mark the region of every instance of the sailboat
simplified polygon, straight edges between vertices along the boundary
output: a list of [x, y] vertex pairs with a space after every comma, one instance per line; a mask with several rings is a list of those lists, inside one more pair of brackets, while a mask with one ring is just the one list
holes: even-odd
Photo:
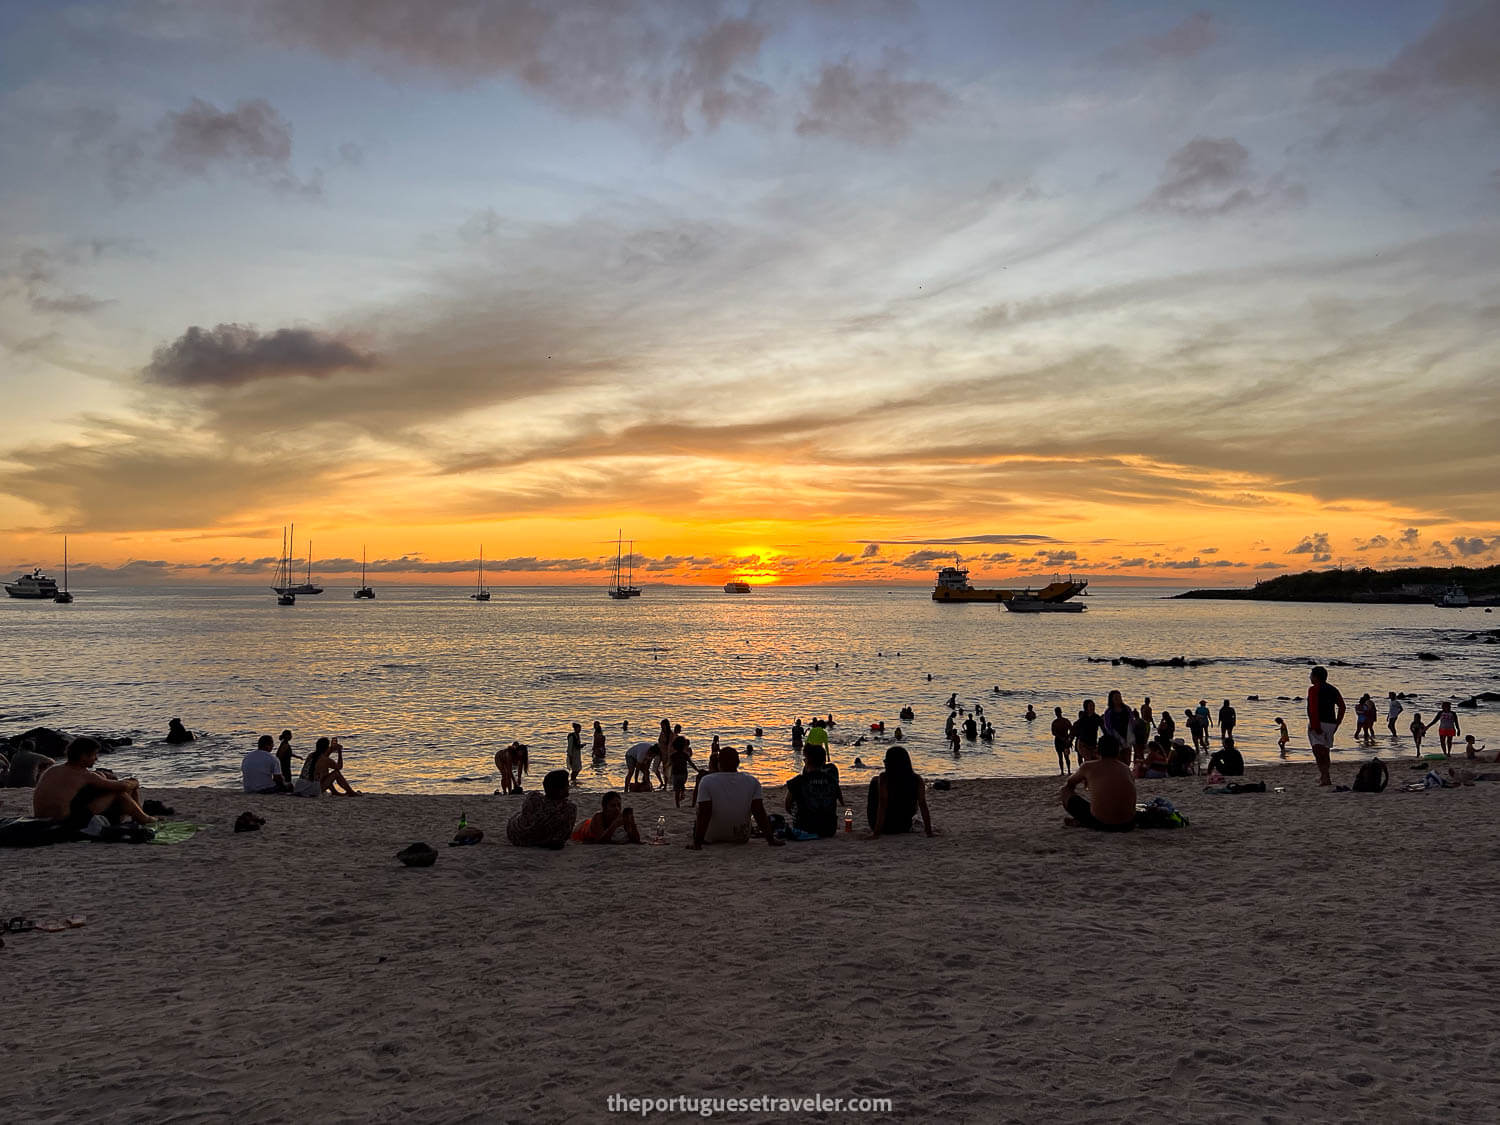
[[491, 599], [491, 593], [483, 584], [483, 548], [481, 544], [479, 556], [479, 564], [475, 592], [468, 595], [471, 600], [486, 602]]
[[372, 588], [368, 586], [365, 575], [366, 571], [366, 565], [365, 550], [362, 546], [361, 587], [354, 593], [353, 597], [357, 599], [375, 599], [375, 593]]
[[68, 562], [67, 539], [65, 535], [64, 544], [64, 575], [63, 588], [55, 594], [53, 599], [55, 603], [70, 604], [75, 600], [68, 590]]
[[[641, 596], [641, 590], [633, 585], [633, 541], [630, 542], [631, 551], [627, 559], [622, 559], [621, 549], [623, 542], [621, 532], [617, 539], [617, 558], [612, 585], [607, 592], [610, 598], [618, 600]], [[628, 563], [629, 575], [622, 584], [622, 561]]]
[[295, 604], [295, 594], [291, 592], [290, 579], [290, 569], [289, 540], [286, 528], [283, 528], [283, 546], [272, 588], [278, 595], [277, 601], [279, 605], [287, 606]]
[[295, 524], [291, 528], [291, 534], [284, 543], [286, 565], [278, 571], [277, 584], [274, 588], [278, 594], [319, 594], [323, 592], [323, 588], [312, 583], [311, 576], [312, 546], [309, 541], [306, 581], [294, 584], [294, 574], [291, 568], [290, 558], [294, 551]]

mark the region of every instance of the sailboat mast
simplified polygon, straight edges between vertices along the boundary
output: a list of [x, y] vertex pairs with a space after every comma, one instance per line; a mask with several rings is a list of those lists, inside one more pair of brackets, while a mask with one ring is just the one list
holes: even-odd
[[366, 548], [362, 545], [362, 571], [361, 584], [362, 588], [367, 585], [365, 574], [366, 568]]
[[68, 591], [68, 545], [67, 536], [65, 536], [64, 547], [64, 592]]
[[627, 560], [629, 571], [629, 576], [627, 582], [627, 587], [633, 587], [633, 554], [634, 550], [632, 539], [631, 544], [631, 553]]
[[310, 576], [312, 552], [312, 546], [311, 541], [309, 541], [308, 552], [307, 575], [306, 580], [309, 585], [311, 584], [311, 576]]

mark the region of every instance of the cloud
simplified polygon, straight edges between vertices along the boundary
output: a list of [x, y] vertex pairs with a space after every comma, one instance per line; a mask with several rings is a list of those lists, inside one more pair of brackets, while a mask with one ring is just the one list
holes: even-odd
[[192, 325], [176, 340], [158, 347], [143, 373], [151, 381], [185, 387], [232, 387], [263, 378], [299, 375], [324, 376], [346, 369], [364, 370], [375, 366], [376, 359], [343, 341], [303, 328], [285, 328], [263, 334], [251, 325], [221, 324], [210, 330]]
[[1458, 536], [1450, 540], [1451, 545], [1456, 554], [1462, 557], [1470, 557], [1488, 553], [1500, 545], [1500, 535], [1488, 540], [1482, 537], [1468, 537]]
[[1311, 554], [1313, 562], [1326, 562], [1332, 559], [1332, 551], [1328, 534], [1320, 532], [1305, 537], [1295, 546], [1287, 550], [1287, 554]]
[[[195, 96], [183, 110], [166, 112], [151, 128], [133, 128], [124, 123], [116, 109], [87, 110], [74, 127], [75, 145], [102, 152], [108, 163], [111, 186], [118, 196], [155, 188], [182, 177], [210, 180], [225, 175], [281, 192], [315, 198], [323, 193], [323, 174], [320, 168], [300, 177], [292, 166], [293, 133], [291, 124], [264, 98], [244, 100], [227, 110]], [[340, 149], [340, 163], [355, 154], [356, 147]]]
[[861, 558], [873, 558], [881, 554], [882, 546], [880, 543], [870, 542], [865, 544], [861, 553]]
[[1357, 545], [1355, 550], [1359, 551], [1380, 550], [1389, 547], [1391, 542], [1389, 538], [1383, 535], [1378, 534]]
[[936, 550], [923, 550], [910, 553], [899, 560], [892, 560], [891, 565], [903, 569], [931, 569], [934, 562], [951, 560], [953, 556], [951, 552]]
[[907, 538], [882, 540], [877, 543], [873, 541], [856, 540], [878, 548], [880, 542], [895, 545], [965, 545], [974, 544], [997, 545], [1016, 545], [1027, 546], [1038, 543], [1053, 543], [1058, 541], [1047, 535], [1027, 533], [1000, 533], [938, 538]]
[[1396, 541], [1397, 546], [1403, 548], [1415, 548], [1418, 544], [1420, 533], [1419, 529], [1414, 527], [1407, 527], [1402, 532], [1400, 536]]
[[916, 123], [934, 116], [951, 104], [952, 96], [933, 82], [909, 80], [898, 77], [899, 58], [891, 55], [882, 66], [870, 68], [849, 60], [824, 65], [816, 81], [808, 85], [806, 106], [798, 120], [795, 131], [804, 136], [825, 135], [860, 144], [879, 146], [893, 146], [906, 138]]
[[1249, 150], [1232, 137], [1213, 138], [1200, 136], [1185, 144], [1168, 158], [1158, 185], [1146, 200], [1148, 207], [1184, 215], [1206, 217], [1254, 207], [1301, 204], [1305, 198], [1305, 189], [1299, 185], [1286, 183], [1277, 177], [1257, 183], [1252, 176]]
[[1339, 101], [1354, 104], [1388, 98], [1425, 101], [1452, 96], [1473, 95], [1488, 100], [1500, 97], [1500, 4], [1492, 0], [1449, 0], [1437, 19], [1420, 38], [1400, 50], [1390, 62], [1381, 67], [1345, 71], [1331, 77], [1324, 85], [1325, 91]]
[[835, 564], [847, 564], [855, 561], [855, 557], [847, 553], [840, 553], [832, 558], [831, 562]]
[[1105, 62], [1125, 66], [1138, 66], [1160, 64], [1165, 61], [1191, 58], [1213, 46], [1219, 39], [1218, 26], [1211, 13], [1201, 10], [1189, 14], [1167, 31], [1117, 46], [1105, 52], [1103, 57]]
[[747, 70], [756, 61], [768, 28], [719, 2], [624, 0], [608, 3], [578, 0], [422, 0], [264, 0], [253, 8], [259, 29], [270, 39], [289, 46], [309, 48], [333, 58], [368, 59], [390, 74], [411, 71], [438, 74], [466, 84], [487, 78], [506, 77], [571, 112], [615, 116], [633, 112], [649, 115], [663, 132], [672, 137], [686, 136], [693, 118], [709, 130], [732, 118], [755, 119], [764, 115], [773, 91]]
[[92, 262], [105, 254], [111, 243], [98, 239], [54, 249], [32, 246], [22, 250], [0, 270], [0, 293], [12, 287], [21, 293], [31, 311], [43, 315], [86, 315], [109, 305], [114, 301], [73, 290], [67, 286], [63, 275], [71, 269]]

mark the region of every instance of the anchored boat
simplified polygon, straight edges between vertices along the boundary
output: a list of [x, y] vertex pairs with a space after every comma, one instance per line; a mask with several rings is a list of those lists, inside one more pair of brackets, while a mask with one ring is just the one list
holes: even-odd
[[1063, 603], [1083, 592], [1088, 586], [1088, 579], [1078, 579], [1071, 576], [1065, 581], [1059, 577], [1038, 591], [1006, 589], [981, 589], [973, 587], [969, 581], [969, 571], [961, 566], [961, 561], [955, 557], [955, 565], [940, 569], [932, 596], [933, 600], [941, 602], [1009, 602], [1014, 598], [1026, 596], [1047, 604]]

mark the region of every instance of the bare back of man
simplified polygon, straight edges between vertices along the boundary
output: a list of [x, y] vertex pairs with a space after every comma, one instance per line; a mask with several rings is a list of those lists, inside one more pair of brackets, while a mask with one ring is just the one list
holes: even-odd
[[[1100, 741], [1100, 758], [1082, 763], [1077, 771], [1069, 777], [1060, 795], [1063, 805], [1079, 825], [1107, 830], [1124, 830], [1134, 825], [1136, 791], [1130, 768], [1119, 758], [1120, 748], [1113, 738]], [[1089, 791], [1086, 801], [1077, 791], [1080, 785]]]
[[98, 745], [89, 739], [76, 739], [68, 748], [67, 759], [43, 773], [33, 793], [33, 815], [46, 818], [84, 820], [93, 815], [104, 815], [115, 821], [128, 817], [140, 824], [154, 823], [154, 818], [145, 813], [139, 803], [139, 784], [133, 779], [112, 779], [92, 770], [98, 755]]

